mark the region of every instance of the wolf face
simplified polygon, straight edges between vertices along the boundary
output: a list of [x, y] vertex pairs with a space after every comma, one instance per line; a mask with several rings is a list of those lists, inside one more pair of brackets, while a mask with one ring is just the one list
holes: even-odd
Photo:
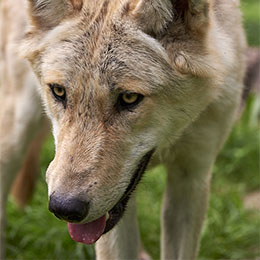
[[[57, 153], [46, 174], [50, 199], [50, 210], [58, 217], [72, 223], [81, 223], [82, 225], [69, 224], [70, 233], [74, 239], [81, 242], [92, 243], [116, 224], [122, 215], [130, 195], [138, 183], [151, 157], [174, 142], [182, 132], [198, 115], [217, 94], [211, 90], [213, 86], [210, 75], [219, 68], [211, 68], [208, 61], [210, 57], [205, 58], [196, 72], [191, 64], [206, 53], [204, 45], [193, 47], [200, 49], [200, 53], [192, 54], [180, 53], [178, 49], [178, 38], [170, 47], [164, 35], [164, 30], [173, 30], [169, 37], [174, 37], [175, 32], [192, 33], [195, 38], [197, 34], [203, 35], [203, 45], [207, 34], [207, 1], [202, 1], [196, 8], [204, 27], [199, 31], [198, 21], [189, 32], [174, 18], [174, 10], [184, 14], [187, 6], [177, 5], [175, 9], [171, 1], [154, 1], [153, 6], [145, 1], [108, 1], [100, 0], [92, 1], [30, 0], [29, 11], [32, 26], [25, 39], [22, 50], [30, 62], [41, 84], [40, 90], [45, 108], [52, 122]], [[79, 229], [84, 229], [86, 224], [96, 235], [87, 235], [80, 233]], [[151, 14], [151, 21], [144, 23], [144, 19]], [[170, 29], [174, 20], [176, 29]]]

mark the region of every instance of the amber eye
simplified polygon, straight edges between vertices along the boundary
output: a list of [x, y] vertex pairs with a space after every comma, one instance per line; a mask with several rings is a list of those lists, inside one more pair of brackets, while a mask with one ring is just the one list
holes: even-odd
[[61, 87], [55, 87], [54, 86], [53, 91], [56, 96], [63, 97], [65, 94], [65, 90]]
[[60, 85], [56, 84], [49, 84], [51, 90], [54, 97], [59, 101], [60, 101], [64, 102], [66, 99], [66, 92], [64, 87]]
[[119, 99], [117, 103], [118, 110], [122, 110], [126, 109], [130, 110], [134, 108], [141, 102], [144, 97], [143, 95], [136, 93], [131, 93], [127, 92], [119, 95]]
[[123, 102], [125, 102], [127, 104], [131, 104], [137, 101], [138, 97], [138, 94], [134, 93], [126, 93], [122, 94], [122, 98], [121, 96]]

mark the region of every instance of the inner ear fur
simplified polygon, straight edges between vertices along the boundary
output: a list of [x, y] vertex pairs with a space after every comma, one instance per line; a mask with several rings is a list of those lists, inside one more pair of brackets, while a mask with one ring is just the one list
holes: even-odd
[[128, 5], [128, 9], [131, 16], [136, 20], [139, 25], [146, 33], [151, 34], [156, 34], [161, 33], [171, 24], [176, 22], [180, 23], [181, 21], [186, 28], [187, 29], [193, 31], [204, 32], [208, 24], [209, 20], [209, 14], [210, 0], [130, 0]]
[[128, 8], [129, 8], [130, 15], [133, 17], [146, 33], [150, 34], [151, 33], [159, 33], [163, 31], [166, 27], [169, 22], [172, 21], [172, 5], [171, 1], [167, 0], [134, 0], [130, 0]]
[[210, 6], [211, 0], [171, 0], [173, 5], [173, 13], [176, 20], [181, 21], [182, 21], [189, 30], [203, 33], [206, 31], [209, 24], [210, 14]]
[[71, 14], [75, 11], [80, 11], [83, 5], [83, 0], [28, 0], [29, 6], [29, 10], [28, 10], [30, 18], [31, 18], [31, 24], [37, 28], [37, 29], [46, 30], [51, 29], [51, 28], [56, 26], [66, 17]]

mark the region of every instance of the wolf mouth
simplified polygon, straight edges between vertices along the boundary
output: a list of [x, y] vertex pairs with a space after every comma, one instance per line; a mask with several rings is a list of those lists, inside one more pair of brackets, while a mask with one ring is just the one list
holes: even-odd
[[[87, 244], [91, 244], [95, 242], [104, 234], [110, 231], [119, 221], [123, 215], [125, 211], [128, 202], [130, 198], [131, 194], [135, 189], [144, 173], [147, 166], [153, 153], [154, 153], [155, 149], [153, 149], [148, 152], [142, 157], [128, 186], [125, 192], [121, 198], [113, 208], [105, 215], [91, 222], [83, 224], [78, 224], [68, 223], [68, 228], [71, 238], [76, 241]], [[106, 220], [106, 215], [108, 217]]]
[[106, 222], [106, 226], [104, 231], [103, 234], [104, 234], [111, 230], [119, 221], [122, 217], [125, 211], [128, 202], [132, 193], [136, 188], [142, 177], [151, 158], [153, 153], [154, 153], [155, 149], [152, 149], [142, 157], [132, 178], [131, 181], [124, 194], [117, 204], [108, 212], [109, 216], [109, 217]]

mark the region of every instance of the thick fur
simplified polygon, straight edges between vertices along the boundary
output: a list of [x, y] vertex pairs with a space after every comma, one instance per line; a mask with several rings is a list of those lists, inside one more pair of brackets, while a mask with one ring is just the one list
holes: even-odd
[[[196, 259], [201, 230], [207, 207], [211, 169], [217, 155], [228, 135], [235, 119], [241, 100], [245, 67], [245, 51], [246, 45], [242, 28], [238, 1], [214, 0], [113, 0], [65, 0], [25, 0], [21, 1], [1, 0], [1, 61], [2, 71], [1, 94], [1, 179], [1, 235], [5, 224], [4, 209], [7, 195], [15, 175], [22, 163], [24, 152], [41, 125], [41, 109], [38, 93], [41, 95], [46, 112], [52, 122], [57, 154], [48, 169], [46, 177], [50, 196], [54, 193], [67, 197], [78, 197], [92, 202], [85, 222], [95, 220], [111, 209], [123, 195], [141, 158], [150, 150], [156, 149], [153, 165], [160, 161], [168, 168], [168, 178], [162, 213], [162, 228], [161, 259]], [[98, 259], [137, 259], [139, 235], [137, 227], [134, 198], [132, 197], [124, 217], [116, 227], [98, 240], [96, 248]], [[119, 94], [125, 91], [142, 94], [145, 99], [132, 111], [118, 111], [115, 106]], [[56, 83], [65, 87], [67, 95], [67, 105], [55, 101], [48, 85]], [[38, 81], [34, 77], [27, 63], [16, 55], [18, 46], [23, 57], [27, 58]], [[1, 253], [3, 253], [3, 236], [1, 242]], [[28, 7], [28, 18], [26, 14], [26, 3]]]

